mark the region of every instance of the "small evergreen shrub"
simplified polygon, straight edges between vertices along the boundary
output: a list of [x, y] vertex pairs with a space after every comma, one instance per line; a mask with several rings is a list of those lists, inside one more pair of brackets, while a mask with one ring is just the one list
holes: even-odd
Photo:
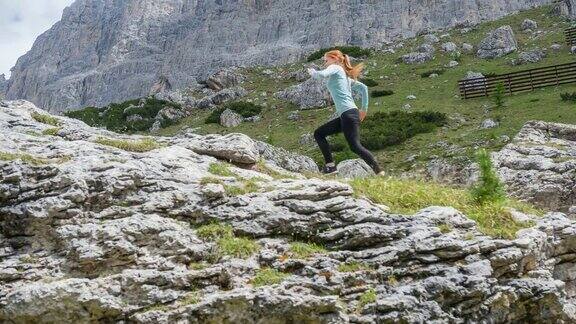
[[473, 199], [476, 203], [481, 204], [504, 201], [506, 198], [504, 188], [494, 169], [489, 153], [484, 148], [477, 153], [477, 162], [480, 168], [480, 177], [479, 182], [471, 191]]
[[431, 70], [424, 72], [420, 74], [421, 78], [428, 78], [433, 74], [441, 75], [446, 71], [443, 69], [435, 69]]
[[361, 142], [366, 148], [373, 150], [378, 150], [387, 147], [400, 144], [412, 137], [418, 134], [431, 132], [440, 126], [443, 126], [448, 119], [444, 113], [429, 111], [414, 112], [396, 111], [390, 112], [378, 112], [373, 115], [366, 118], [362, 125]]
[[359, 81], [363, 83], [367, 86], [370, 87], [374, 87], [379, 85], [380, 84], [376, 81], [370, 78], [361, 78]]
[[495, 87], [494, 91], [492, 95], [492, 99], [496, 108], [502, 108], [504, 105], [504, 98], [505, 92], [506, 90], [503, 82], [500, 82], [495, 85]]
[[225, 104], [225, 105], [214, 110], [212, 112], [205, 120], [206, 124], [216, 123], [220, 123], [220, 116], [226, 109], [230, 109], [245, 118], [256, 116], [262, 112], [263, 108], [262, 106], [250, 102], [240, 101], [236, 101]]
[[372, 90], [371, 96], [374, 98], [380, 97], [393, 95], [394, 93], [394, 91], [390, 90], [374, 90], [373, 92]]
[[573, 93], [562, 93], [560, 94], [561, 98], [562, 101], [569, 102], [576, 102], [576, 92], [571, 92]]
[[324, 48], [317, 51], [308, 56], [307, 61], [310, 62], [314, 61], [323, 57], [326, 52], [337, 49], [343, 53], [356, 58], [365, 57], [369, 57], [372, 53], [370, 49], [366, 49], [356, 46], [335, 46], [337, 47]]
[[[131, 133], [147, 131], [151, 128], [155, 121], [155, 118], [159, 111], [166, 107], [171, 107], [177, 109], [183, 109], [180, 105], [172, 102], [161, 100], [151, 97], [144, 99], [143, 106], [140, 106], [140, 99], [131, 100], [120, 103], [113, 103], [105, 107], [100, 108], [94, 107], [88, 107], [81, 110], [67, 112], [65, 115], [69, 117], [81, 120], [87, 124], [94, 127], [103, 127], [114, 132], [125, 133]], [[160, 127], [167, 127], [175, 122], [168, 120], [163, 120]], [[128, 121], [128, 117], [138, 115], [142, 118], [134, 119]]]

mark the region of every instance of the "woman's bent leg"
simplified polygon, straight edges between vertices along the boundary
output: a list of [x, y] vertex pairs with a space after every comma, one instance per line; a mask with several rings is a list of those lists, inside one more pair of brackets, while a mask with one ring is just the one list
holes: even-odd
[[327, 164], [333, 162], [333, 159], [329, 144], [325, 137], [338, 133], [342, 130], [341, 127], [341, 122], [339, 117], [328, 122], [316, 129], [314, 133], [314, 137], [324, 157], [324, 159]]
[[342, 129], [345, 137], [352, 151], [359, 156], [373, 169], [376, 174], [380, 173], [381, 170], [376, 160], [371, 152], [361, 145], [359, 137], [359, 127], [360, 123], [359, 114], [357, 110], [348, 112], [350, 111], [345, 112], [342, 116]]

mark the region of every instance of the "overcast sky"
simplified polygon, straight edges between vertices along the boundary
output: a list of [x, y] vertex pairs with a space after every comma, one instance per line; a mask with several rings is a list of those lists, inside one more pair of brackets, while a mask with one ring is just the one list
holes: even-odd
[[0, 74], [4, 73], [8, 79], [10, 68], [14, 66], [18, 58], [30, 50], [36, 37], [48, 29], [61, 18], [62, 12], [64, 8], [74, 2], [74, 0], [0, 0]]

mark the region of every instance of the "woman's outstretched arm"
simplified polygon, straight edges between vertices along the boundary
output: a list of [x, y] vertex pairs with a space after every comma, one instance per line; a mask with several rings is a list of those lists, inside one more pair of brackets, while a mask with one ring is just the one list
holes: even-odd
[[361, 96], [362, 102], [361, 110], [365, 112], [367, 112], [369, 103], [369, 98], [368, 87], [364, 84], [361, 82], [354, 80], [352, 80], [352, 84], [351, 86], [353, 91], [355, 91], [359, 92]]
[[339, 70], [339, 66], [335, 64], [332, 64], [323, 70], [319, 71], [316, 70], [312, 68], [308, 68], [308, 72], [313, 78], [318, 79], [329, 77], [329, 76], [338, 72]]

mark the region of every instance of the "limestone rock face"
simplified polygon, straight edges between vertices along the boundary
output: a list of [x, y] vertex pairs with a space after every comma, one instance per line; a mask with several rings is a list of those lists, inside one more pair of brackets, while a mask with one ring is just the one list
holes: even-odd
[[507, 191], [516, 197], [527, 200], [535, 204], [554, 210], [561, 210], [568, 211], [571, 207], [576, 205], [576, 125], [571, 125], [533, 121], [526, 123], [517, 136], [499, 152], [493, 155], [495, 165], [498, 169], [501, 177], [507, 186]]
[[395, 0], [376, 1], [367, 5], [361, 1], [351, 2], [342, 0], [328, 1], [206, 1], [184, 0], [77, 0], [65, 10], [61, 20], [38, 38], [30, 51], [18, 60], [8, 85], [7, 99], [27, 99], [52, 112], [57, 112], [90, 106], [102, 107], [108, 104], [146, 96], [160, 75], [164, 75], [175, 89], [185, 88], [225, 67], [282, 64], [298, 61], [317, 49], [343, 44], [380, 48], [383, 43], [405, 37], [412, 37], [426, 30], [431, 31], [497, 19], [520, 10], [551, 3], [554, 0], [444, 0], [440, 1], [418, 0], [413, 1]]
[[[230, 165], [228, 169], [234, 176], [209, 173], [216, 157], [243, 164], [261, 160], [257, 143], [240, 134], [203, 136], [188, 134], [174, 138], [154, 137], [158, 148], [145, 152], [134, 152], [96, 143], [100, 137], [134, 142], [142, 137], [121, 135], [89, 127], [77, 120], [57, 116], [61, 126], [56, 136], [37, 135], [52, 126], [35, 121], [30, 114], [41, 110], [25, 101], [0, 102], [0, 288], [0, 323], [85, 323], [89, 322], [172, 323], [292, 323], [481, 322], [498, 323], [525, 322], [574, 323], [576, 286], [573, 274], [576, 264], [569, 256], [576, 253], [576, 223], [560, 212], [534, 218], [534, 227], [521, 230], [513, 240], [495, 239], [482, 234], [474, 222], [452, 207], [430, 207], [408, 216], [387, 212], [385, 207], [356, 197], [347, 183], [295, 176], [283, 178]], [[197, 227], [217, 222], [230, 224], [235, 241], [213, 240]], [[304, 256], [294, 252], [294, 241], [314, 242], [326, 248]], [[250, 180], [258, 185], [245, 193], [229, 190]], [[248, 239], [255, 246], [242, 259], [239, 248]], [[263, 280], [262, 273], [281, 275], [281, 280]], [[525, 135], [537, 142], [538, 135]]]
[[487, 59], [491, 59], [503, 56], [517, 50], [517, 42], [514, 35], [513, 31], [511, 27], [506, 25], [507, 26], [502, 26], [489, 33], [486, 38], [482, 40], [478, 47], [477, 55], [481, 58]]
[[0, 74], [0, 98], [4, 97], [5, 94], [7, 89], [8, 84], [4, 74]]

